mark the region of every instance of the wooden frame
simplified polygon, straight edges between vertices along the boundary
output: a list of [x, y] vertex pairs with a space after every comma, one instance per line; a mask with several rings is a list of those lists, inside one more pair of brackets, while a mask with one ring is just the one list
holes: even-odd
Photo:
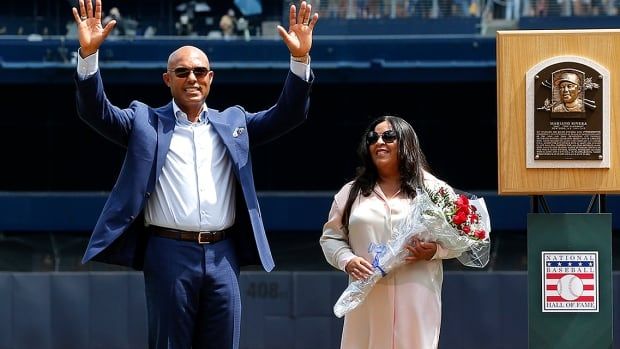
[[[620, 100], [620, 89], [613, 89], [614, 84], [620, 76], [620, 61], [616, 58], [620, 51], [620, 30], [541, 30], [537, 31], [497, 31], [497, 95], [498, 129], [498, 194], [503, 195], [516, 195], [620, 193], [620, 155], [615, 144], [620, 138], [620, 124], [616, 121], [614, 103]], [[605, 166], [597, 168], [580, 168], [576, 165], [571, 168], [528, 168], [526, 117], [527, 80], [526, 75], [529, 70], [541, 62], [560, 56], [576, 56], [595, 62], [609, 72], [606, 101], [608, 113], [609, 147]]]

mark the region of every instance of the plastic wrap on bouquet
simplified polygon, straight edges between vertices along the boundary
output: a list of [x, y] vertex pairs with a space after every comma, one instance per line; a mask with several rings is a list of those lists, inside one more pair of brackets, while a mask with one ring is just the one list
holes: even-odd
[[489, 259], [490, 241], [489, 237], [490, 223], [484, 199], [466, 200], [469, 212], [466, 232], [459, 230], [456, 226], [463, 228], [463, 223], [456, 225], [453, 219], [460, 210], [455, 200], [463, 200], [451, 191], [450, 204], [434, 203], [425, 191], [419, 190], [410, 207], [410, 211], [394, 230], [391, 239], [376, 252], [373, 262], [374, 272], [368, 278], [354, 281], [349, 284], [334, 306], [334, 314], [340, 318], [360, 305], [368, 295], [374, 285], [384, 276], [396, 268], [406, 263], [405, 259], [410, 253], [405, 247], [415, 236], [424, 241], [433, 241], [438, 243], [444, 248], [462, 254], [457, 258], [462, 264], [472, 267], [484, 267]]
[[[483, 197], [478, 199], [468, 200], [468, 204], [474, 207], [477, 217], [477, 224], [469, 227], [471, 235], [465, 234], [448, 222], [447, 213], [439, 207], [431, 202], [425, 204], [431, 208], [425, 209], [422, 213], [422, 223], [427, 229], [421, 232], [419, 238], [424, 241], [433, 241], [438, 243], [445, 249], [462, 253], [456, 258], [464, 265], [469, 267], [484, 268], [489, 261], [490, 245], [490, 221], [485, 203]], [[405, 220], [404, 225], [409, 224], [414, 227], [415, 223]], [[431, 201], [428, 195], [424, 195], [423, 200]]]

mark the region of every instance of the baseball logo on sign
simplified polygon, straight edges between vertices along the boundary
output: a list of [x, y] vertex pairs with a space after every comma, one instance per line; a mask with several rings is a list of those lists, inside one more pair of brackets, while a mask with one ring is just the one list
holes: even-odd
[[542, 252], [542, 274], [543, 278], [542, 287], [542, 294], [543, 312], [598, 312], [598, 251], [591, 252]]
[[557, 291], [561, 297], [565, 300], [573, 301], [579, 298], [583, 293], [583, 284], [579, 278], [574, 275], [565, 275], [558, 281], [557, 286]]

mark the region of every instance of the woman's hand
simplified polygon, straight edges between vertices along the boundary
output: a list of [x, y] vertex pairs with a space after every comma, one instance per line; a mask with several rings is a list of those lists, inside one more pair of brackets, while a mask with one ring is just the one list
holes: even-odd
[[423, 242], [417, 238], [413, 238], [411, 243], [405, 247], [410, 251], [410, 255], [404, 259], [408, 262], [411, 262], [423, 260], [431, 260], [435, 254], [437, 250], [437, 244], [434, 242]]
[[373, 274], [373, 267], [368, 261], [361, 257], [355, 257], [347, 263], [345, 267], [345, 271], [352, 277], [357, 280], [363, 279], [367, 278]]

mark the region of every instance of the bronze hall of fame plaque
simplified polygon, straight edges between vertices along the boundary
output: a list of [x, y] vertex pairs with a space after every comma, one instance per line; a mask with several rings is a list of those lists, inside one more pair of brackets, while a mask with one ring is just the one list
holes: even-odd
[[594, 62], [581, 57], [569, 57], [563, 56], [547, 60], [528, 71], [527, 112], [527, 123], [528, 167], [560, 168], [565, 167], [609, 167], [609, 97], [609, 73], [605, 68]]

